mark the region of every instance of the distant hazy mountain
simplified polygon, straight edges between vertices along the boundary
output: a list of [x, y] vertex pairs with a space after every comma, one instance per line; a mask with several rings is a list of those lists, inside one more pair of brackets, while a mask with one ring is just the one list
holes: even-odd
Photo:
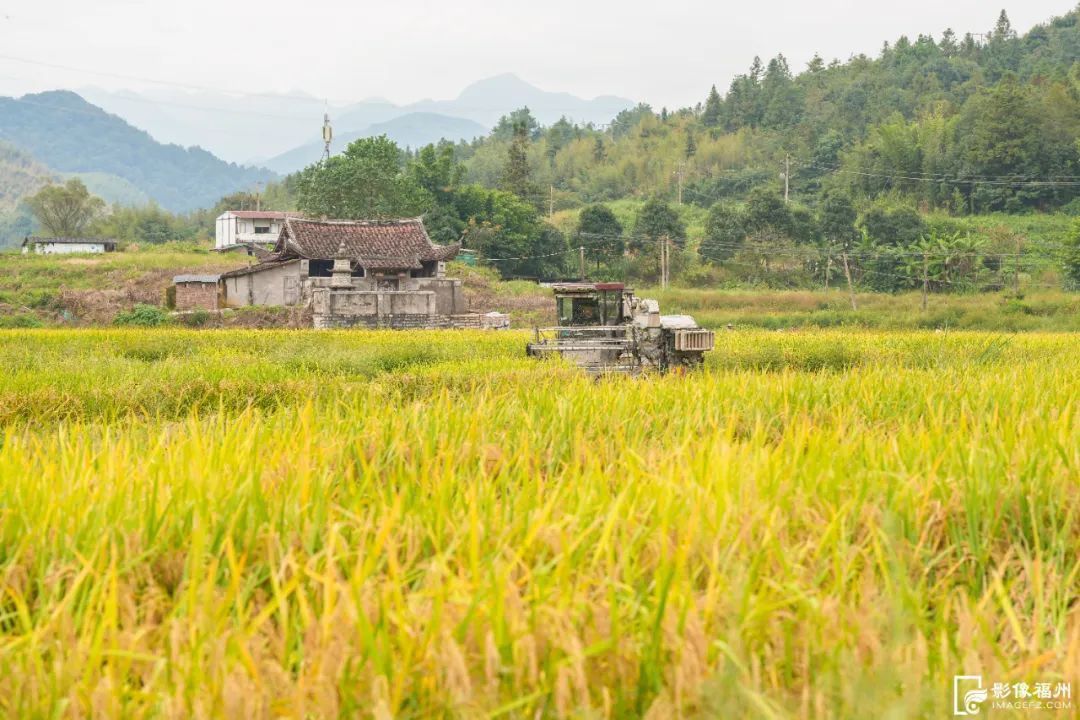
[[[526, 105], [543, 124], [549, 124], [564, 116], [580, 122], [607, 123], [620, 111], [636, 104], [628, 99], [608, 96], [585, 100], [566, 93], [544, 91], [509, 73], [473, 83], [452, 100], [426, 100], [401, 106], [375, 98], [341, 106], [326, 106], [322, 100], [301, 93], [238, 95], [216, 92], [192, 92], [169, 88], [140, 92], [111, 92], [93, 88], [84, 88], [79, 92], [90, 101], [152, 134], [158, 141], [200, 146], [227, 160], [248, 163], [257, 158], [259, 164], [305, 145], [320, 143], [323, 114], [329, 112], [337, 136], [368, 131], [369, 127], [417, 113], [435, 114], [472, 121], [490, 129], [501, 116]], [[453, 140], [470, 137], [476, 133], [468, 128], [464, 135], [444, 137]], [[440, 139], [424, 134], [428, 141]]]
[[456, 99], [445, 101], [425, 100], [408, 106], [410, 110], [436, 112], [468, 118], [490, 127], [494, 126], [501, 117], [513, 110], [527, 106], [535, 117], [543, 124], [550, 124], [563, 117], [582, 123], [607, 123], [621, 111], [636, 105], [631, 100], [614, 96], [601, 96], [590, 100], [582, 99], [567, 93], [543, 91], [513, 74], [504, 74], [479, 81], [465, 88]]
[[[403, 147], [419, 147], [445, 139], [454, 141], [482, 136], [488, 131], [484, 126], [471, 120], [432, 113], [417, 112], [400, 116], [385, 122], [375, 123], [360, 131], [336, 133], [332, 145], [334, 155], [340, 152], [351, 142], [359, 138], [386, 135]], [[283, 175], [302, 168], [318, 160], [322, 155], [324, 148], [323, 142], [313, 142], [293, 149], [263, 163], [268, 168]]]
[[333, 117], [339, 112], [335, 107], [327, 108], [322, 100], [300, 94], [239, 96], [215, 92], [194, 92], [171, 88], [157, 88], [141, 92], [125, 91], [112, 92], [88, 87], [77, 90], [88, 101], [122, 118], [132, 125], [148, 132], [159, 142], [201, 147], [226, 160], [246, 164], [254, 158], [267, 158], [300, 144], [320, 137], [324, 111], [329, 111]]
[[[0, 138], [25, 151], [50, 169], [65, 175], [80, 173], [91, 187], [108, 188], [111, 195], [142, 193], [169, 210], [184, 211], [210, 206], [223, 195], [273, 179], [275, 175], [269, 171], [230, 164], [197, 147], [188, 148], [158, 143], [147, 133], [87, 102], [77, 94], [66, 91], [54, 91], [18, 98], [0, 98]], [[104, 176], [116, 176], [127, 183], [109, 180]]]
[[148, 204], [152, 199], [149, 194], [129, 181], [119, 176], [101, 172], [92, 172], [70, 173], [59, 173], [60, 179], [65, 180], [71, 177], [77, 177], [84, 183], [89, 191], [111, 205], [115, 203], [126, 206], [142, 206]]

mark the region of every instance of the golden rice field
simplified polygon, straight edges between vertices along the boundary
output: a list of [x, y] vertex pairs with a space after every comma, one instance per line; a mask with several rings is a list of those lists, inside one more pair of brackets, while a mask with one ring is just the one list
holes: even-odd
[[[524, 333], [97, 330], [0, 332], [0, 716], [40, 718], [432, 718], [937, 718], [951, 715], [953, 674], [1016, 682], [1080, 681], [1080, 337], [1065, 334], [724, 332], [702, 375], [591, 381], [571, 368], [524, 358]], [[1077, 712], [1073, 707], [1037, 716], [1069, 717]]]

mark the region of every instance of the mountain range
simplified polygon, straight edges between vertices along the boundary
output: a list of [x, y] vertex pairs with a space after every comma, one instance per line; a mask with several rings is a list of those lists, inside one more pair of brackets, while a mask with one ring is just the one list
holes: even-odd
[[166, 209], [178, 212], [209, 206], [225, 194], [277, 178], [269, 170], [226, 163], [201, 148], [159, 143], [148, 133], [107, 112], [69, 91], [50, 91], [18, 98], [0, 98], [0, 139], [29, 155], [37, 162], [62, 176], [79, 175], [93, 189], [108, 187], [112, 193], [126, 195], [125, 200], [152, 199]]
[[526, 105], [541, 123], [550, 124], [564, 116], [580, 123], [606, 123], [634, 102], [610, 95], [585, 100], [569, 94], [542, 90], [508, 73], [473, 83], [452, 100], [423, 100], [401, 106], [378, 98], [328, 108], [322, 100], [300, 92], [231, 94], [215, 91], [188, 91], [169, 88], [146, 91], [54, 90], [15, 98], [0, 97], [0, 238], [8, 241], [30, 230], [29, 212], [19, 202], [47, 182], [79, 177], [93, 193], [111, 203], [142, 205], [152, 201], [175, 213], [211, 206], [222, 196], [240, 190], [248, 190], [317, 161], [322, 155], [321, 127], [324, 111], [330, 114], [335, 132], [331, 150], [338, 153], [356, 138], [385, 134], [403, 147], [418, 147], [441, 140], [469, 140], [486, 135], [502, 116]]
[[[382, 99], [370, 99], [343, 105], [328, 105], [322, 100], [303, 92], [230, 94], [225, 92], [159, 88], [142, 92], [82, 88], [78, 92], [90, 102], [144, 130], [160, 141], [204, 148], [231, 162], [269, 166], [280, 173], [295, 170], [317, 159], [322, 152], [321, 133], [324, 112], [330, 115], [336, 138], [334, 148], [343, 149], [345, 139], [384, 133], [400, 144], [414, 147], [441, 139], [470, 140], [492, 128], [502, 116], [525, 105], [542, 124], [550, 124], [564, 116], [581, 123], [607, 123], [622, 110], [636, 104], [628, 99], [609, 95], [586, 100], [566, 93], [545, 91], [510, 73], [474, 82], [452, 100], [425, 100], [401, 105]], [[316, 146], [316, 155], [302, 153]]]

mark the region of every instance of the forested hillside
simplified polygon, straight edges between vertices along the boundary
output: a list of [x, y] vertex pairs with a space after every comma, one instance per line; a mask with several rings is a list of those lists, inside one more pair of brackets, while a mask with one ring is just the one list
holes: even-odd
[[[1080, 10], [1075, 10], [1019, 37], [1003, 12], [987, 35], [958, 37], [951, 30], [888, 42], [877, 57], [856, 56], [845, 62], [827, 62], [817, 57], [798, 73], [781, 54], [767, 62], [755, 57], [747, 73], [734, 79], [724, 94], [715, 89], [695, 107], [671, 111], [642, 105], [620, 114], [607, 127], [577, 126], [564, 121], [542, 129], [523, 114], [515, 119], [529, 124], [531, 179], [546, 202], [553, 188], [556, 207], [658, 194], [676, 201], [681, 176], [684, 201], [704, 205], [723, 199], [738, 199], [757, 186], [778, 187], [787, 157], [791, 163], [791, 193], [811, 204], [825, 187], [840, 187], [863, 199], [894, 192], [923, 207], [958, 213], [1054, 209], [1075, 200], [1080, 173]], [[458, 146], [458, 156], [467, 163], [467, 179], [493, 187], [499, 183], [512, 135], [505, 127], [479, 142]]]
[[31, 194], [50, 181], [52, 174], [49, 169], [28, 154], [4, 142], [0, 142], [0, 249], [6, 244], [11, 244], [28, 233], [32, 226], [32, 220], [29, 210], [20, 204], [21, 199]]
[[[387, 139], [359, 141], [328, 163], [312, 165], [269, 193], [278, 207], [342, 217], [424, 213], [430, 233], [442, 242], [460, 239], [505, 274], [550, 277], [577, 274], [577, 248], [582, 246], [594, 276], [654, 280], [658, 269], [658, 241], [674, 243], [673, 272], [684, 281], [703, 283], [747, 282], [791, 286], [830, 282], [840, 272], [851, 282], [886, 291], [921, 286], [946, 290], [996, 288], [1060, 263], [1050, 256], [1068, 239], [1067, 222], [1041, 223], [1036, 238], [1005, 217], [1032, 213], [1080, 214], [1080, 8], [1018, 36], [1003, 11], [987, 34], [958, 36], [950, 30], [886, 43], [877, 57], [856, 56], [844, 62], [815, 59], [796, 74], [781, 54], [765, 63], [757, 57], [722, 95], [715, 87], [694, 107], [671, 110], [643, 105], [622, 111], [606, 126], [558, 121], [545, 128], [526, 107], [504, 116], [486, 138], [406, 152]], [[1002, 259], [1031, 240], [1023, 266]], [[1076, 269], [1074, 281], [1080, 281], [1080, 249]]]
[[210, 206], [222, 195], [275, 178], [272, 172], [223, 162], [205, 150], [158, 143], [148, 134], [105, 112], [71, 92], [55, 91], [18, 98], [0, 98], [0, 138], [25, 151], [52, 170], [67, 173], [92, 173], [113, 175], [123, 179], [165, 208], [179, 212]]
[[49, 181], [51, 174], [48, 168], [38, 162], [28, 154], [9, 144], [0, 141], [0, 212], [7, 212], [15, 209], [20, 199], [26, 195], [30, 194]]

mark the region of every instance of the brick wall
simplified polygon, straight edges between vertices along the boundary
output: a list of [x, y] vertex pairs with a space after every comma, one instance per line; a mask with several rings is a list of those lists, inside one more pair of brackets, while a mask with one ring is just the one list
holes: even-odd
[[184, 311], [198, 309], [215, 310], [218, 306], [218, 287], [216, 283], [201, 283], [189, 282], [176, 284], [175, 306], [177, 311]]

